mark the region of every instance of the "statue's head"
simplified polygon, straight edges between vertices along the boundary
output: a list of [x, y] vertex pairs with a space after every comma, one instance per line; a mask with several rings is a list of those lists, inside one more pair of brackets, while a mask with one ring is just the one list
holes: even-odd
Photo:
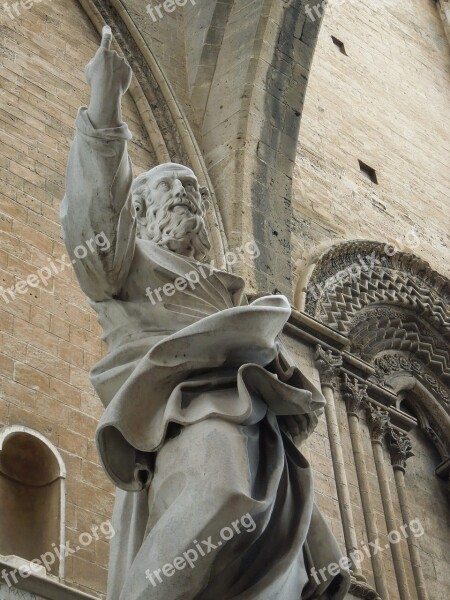
[[208, 198], [209, 194], [207, 188], [199, 187], [198, 181], [194, 173], [190, 168], [174, 163], [166, 163], [153, 168], [137, 177], [133, 183], [132, 190], [132, 201], [136, 211], [137, 227], [137, 234], [139, 238], [152, 241], [170, 250], [182, 255], [192, 257], [202, 261], [210, 248], [208, 236], [205, 225], [204, 216], [208, 207]]

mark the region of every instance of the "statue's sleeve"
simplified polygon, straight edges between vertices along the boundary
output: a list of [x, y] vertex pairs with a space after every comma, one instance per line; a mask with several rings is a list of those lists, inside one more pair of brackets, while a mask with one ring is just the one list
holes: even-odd
[[126, 281], [134, 252], [136, 226], [133, 206], [131, 201], [132, 165], [127, 152], [127, 142], [131, 137], [128, 127], [124, 122], [120, 127], [107, 129], [95, 129], [89, 119], [86, 108], [81, 108], [77, 117], [77, 132], [69, 156], [66, 177], [66, 191], [61, 208], [61, 219], [65, 243], [81, 287], [88, 297], [95, 301], [107, 300], [118, 294]]

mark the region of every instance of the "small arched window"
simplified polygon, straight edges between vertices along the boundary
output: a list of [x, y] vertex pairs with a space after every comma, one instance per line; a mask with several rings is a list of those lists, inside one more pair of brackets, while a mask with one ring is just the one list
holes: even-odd
[[50, 574], [62, 578], [64, 574], [63, 558], [59, 561], [59, 552], [55, 552], [64, 542], [65, 508], [65, 484], [66, 470], [59, 452], [50, 441], [34, 430], [20, 426], [11, 426], [0, 431], [0, 510], [2, 517], [0, 521], [0, 555], [7, 558], [16, 557], [30, 561], [38, 559], [47, 552], [55, 553], [55, 561], [50, 570]]

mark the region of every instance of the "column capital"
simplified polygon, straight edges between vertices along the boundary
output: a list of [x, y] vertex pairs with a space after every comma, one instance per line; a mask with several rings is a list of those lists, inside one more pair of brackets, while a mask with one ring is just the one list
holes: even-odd
[[368, 401], [366, 407], [366, 411], [368, 419], [368, 423], [371, 439], [373, 442], [377, 442], [381, 444], [390, 422], [389, 414], [388, 411], [384, 410]]
[[410, 439], [406, 434], [395, 431], [390, 425], [387, 432], [388, 446], [391, 458], [391, 462], [394, 469], [405, 472], [406, 468], [406, 461], [415, 454], [412, 451], [412, 444]]
[[356, 378], [349, 377], [347, 373], [344, 373], [342, 380], [342, 388], [348, 414], [356, 416], [359, 420], [359, 410], [365, 406], [368, 402], [367, 385], [363, 384]]
[[335, 387], [334, 379], [339, 374], [343, 361], [341, 354], [335, 354], [330, 350], [325, 350], [319, 343], [316, 347], [315, 359], [319, 370], [321, 383], [322, 387], [326, 385], [334, 389]]

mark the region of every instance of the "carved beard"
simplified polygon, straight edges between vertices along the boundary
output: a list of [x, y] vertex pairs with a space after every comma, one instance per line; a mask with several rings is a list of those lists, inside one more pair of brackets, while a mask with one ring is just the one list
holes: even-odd
[[172, 198], [165, 203], [160, 205], [150, 204], [147, 209], [145, 218], [138, 222], [138, 228], [137, 235], [142, 239], [150, 240], [167, 249], [181, 255], [192, 255], [197, 260], [203, 260], [211, 247], [202, 214], [195, 214], [199, 210], [196, 204], [192, 199], [187, 199], [193, 210], [177, 207], [173, 208], [180, 200], [176, 198]]

